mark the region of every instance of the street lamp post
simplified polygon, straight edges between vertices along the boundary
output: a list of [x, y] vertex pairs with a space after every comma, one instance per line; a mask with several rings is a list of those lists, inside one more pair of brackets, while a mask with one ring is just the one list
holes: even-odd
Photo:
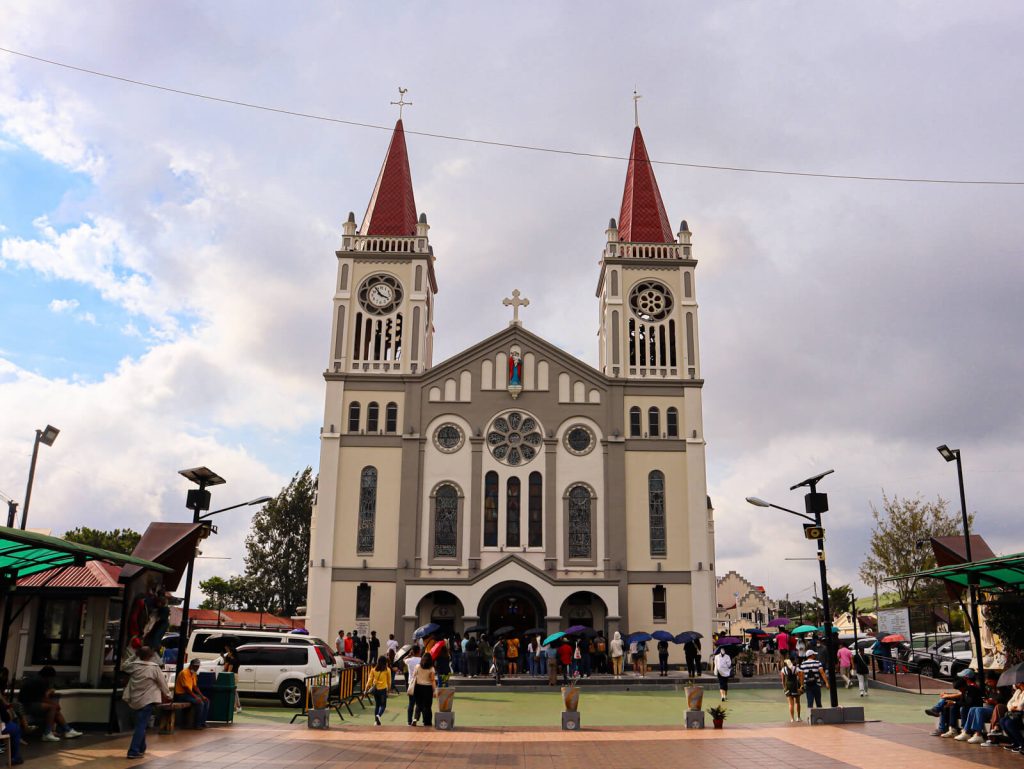
[[[831, 707], [835, 708], [839, 705], [836, 684], [835, 657], [835, 637], [833, 629], [824, 545], [824, 537], [820, 535], [817, 539], [818, 556], [822, 593], [826, 650], [828, 657], [827, 673]], [[801, 513], [766, 501], [755, 497], [748, 497], [745, 501], [756, 506], [775, 508], [805, 519], [818, 529], [818, 533], [823, 534], [821, 523], [821, 513], [828, 511], [827, 495], [816, 491], [817, 482], [835, 470], [829, 470], [791, 486], [790, 491], [805, 486], [810, 490], [805, 496], [805, 513]]]
[[[956, 461], [965, 549], [965, 555], [967, 562], [973, 561], [971, 548], [969, 520], [966, 508], [965, 493], [960, 449], [950, 449], [945, 443], [936, 449], [947, 462]], [[977, 580], [970, 574], [968, 580], [968, 598], [970, 605], [969, 614], [975, 648], [978, 680], [983, 683], [984, 677], [983, 652], [982, 648], [978, 607], [978, 601]]]
[[[20, 525], [23, 531], [26, 527], [37, 459], [39, 446], [41, 443], [47, 446], [52, 446], [60, 430], [48, 424], [43, 430], [36, 430], [24, 503]], [[13, 526], [13, 507], [9, 512], [9, 525]]]

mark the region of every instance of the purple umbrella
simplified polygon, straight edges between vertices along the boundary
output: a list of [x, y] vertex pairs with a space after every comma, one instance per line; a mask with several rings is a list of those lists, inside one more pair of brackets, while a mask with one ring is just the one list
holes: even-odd
[[729, 636], [719, 638], [716, 645], [720, 646], [733, 645], [738, 645], [742, 643], [740, 638]]
[[777, 627], [781, 628], [791, 623], [791, 619], [784, 617], [779, 617], [767, 623], [767, 627]]
[[580, 634], [588, 628], [586, 626], [578, 625], [573, 625], [565, 630], [565, 635], [569, 635]]

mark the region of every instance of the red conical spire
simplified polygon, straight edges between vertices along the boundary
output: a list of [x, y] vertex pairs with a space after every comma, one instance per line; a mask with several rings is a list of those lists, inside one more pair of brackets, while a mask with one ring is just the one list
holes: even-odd
[[416, 236], [417, 214], [402, 120], [398, 119], [396, 124], [384, 163], [381, 168], [360, 232], [364, 235], [391, 236]]
[[619, 241], [628, 242], [669, 243], [675, 241], [641, 132], [638, 125], [634, 131], [618, 226]]

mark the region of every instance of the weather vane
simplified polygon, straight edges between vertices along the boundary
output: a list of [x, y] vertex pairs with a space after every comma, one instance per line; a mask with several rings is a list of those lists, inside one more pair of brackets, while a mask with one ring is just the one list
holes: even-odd
[[398, 88], [400, 95], [399, 100], [390, 102], [391, 105], [399, 106], [399, 120], [401, 120], [404, 106], [412, 106], [412, 102], [404, 102], [404, 95], [408, 93], [408, 89], [399, 86]]
[[638, 102], [642, 97], [642, 95], [638, 94], [635, 87], [633, 93], [634, 109], [635, 125], [638, 126], [639, 125], [638, 112]]

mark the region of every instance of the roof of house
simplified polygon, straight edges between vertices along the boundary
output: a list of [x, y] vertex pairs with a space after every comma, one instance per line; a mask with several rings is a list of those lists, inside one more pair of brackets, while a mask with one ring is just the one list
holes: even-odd
[[118, 576], [121, 570], [120, 566], [97, 561], [89, 561], [81, 566], [58, 567], [26, 576], [17, 581], [17, 588], [77, 589], [84, 590], [119, 589]]
[[618, 225], [618, 239], [625, 242], [666, 243], [675, 242], [653, 169], [640, 128], [636, 126], [634, 130]]

